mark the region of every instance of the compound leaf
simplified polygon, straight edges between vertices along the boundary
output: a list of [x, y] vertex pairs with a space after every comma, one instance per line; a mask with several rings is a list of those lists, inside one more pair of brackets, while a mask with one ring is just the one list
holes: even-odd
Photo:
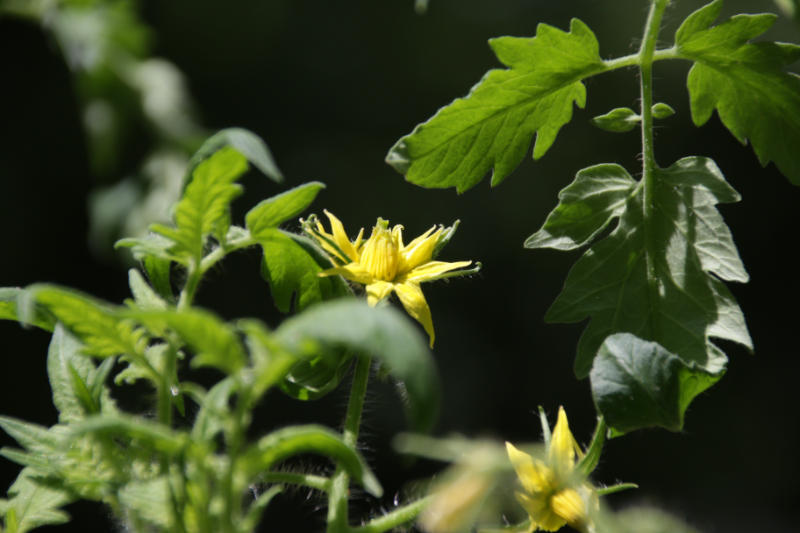
[[654, 342], [645, 341], [629, 333], [618, 333], [610, 336], [603, 342], [594, 361], [590, 375], [593, 396], [595, 403], [615, 436], [645, 427], [658, 426], [675, 431], [682, 430], [685, 410], [696, 396], [719, 380], [725, 370], [712, 374], [696, 368]]
[[777, 18], [773, 14], [737, 15], [716, 26], [711, 26], [721, 12], [722, 0], [716, 0], [689, 16], [676, 33], [676, 46], [679, 56], [694, 61], [687, 80], [690, 97], [692, 119], [697, 126], [705, 125], [716, 108], [721, 121], [742, 144], [750, 141], [762, 166], [772, 161], [793, 184], [800, 185], [800, 160], [797, 156], [797, 148], [800, 144], [800, 77], [786, 71], [786, 66], [800, 58], [800, 46], [771, 42], [748, 42], [768, 30]]
[[571, 120], [573, 103], [583, 108], [586, 98], [586, 90], [581, 80], [605, 69], [594, 34], [582, 21], [573, 18], [569, 33], [541, 23], [534, 38], [499, 37], [490, 41], [490, 45], [500, 61], [509, 68], [490, 70], [468, 95], [442, 108], [428, 121], [417, 126], [412, 133], [400, 139], [387, 155], [386, 161], [413, 183], [430, 188], [456, 187], [459, 193], [477, 184], [493, 168], [492, 185], [497, 185], [518, 166], [536, 133], [533, 157], [537, 159], [544, 155], [553, 143], [561, 127]]
[[[710, 341], [711, 337], [730, 340], [753, 348], [740, 307], [721, 280], [745, 282], [748, 278], [729, 231], [715, 205], [719, 202], [737, 202], [740, 196], [729, 186], [713, 161], [699, 157], [687, 157], [668, 168], [655, 171], [652, 212], [645, 217], [643, 187], [632, 188], [632, 178], [620, 167], [608, 165], [586, 169], [561, 195], [562, 202], [549, 217], [543, 228], [529, 239], [528, 247], [574, 248], [592, 238], [614, 217], [619, 217], [619, 225], [605, 238], [595, 243], [571, 269], [561, 293], [548, 311], [545, 319], [554, 322], [573, 322], [592, 318], [579, 342], [575, 370], [578, 377], [587, 377], [600, 344], [611, 334], [625, 331], [656, 342], [694, 368], [716, 375], [724, 368], [727, 359], [724, 353]], [[586, 217], [578, 217], [573, 227], [560, 213], [591, 204]], [[598, 169], [609, 172], [610, 190], [603, 187], [602, 179], [590, 180]], [[648, 276], [647, 261], [652, 263], [652, 277]], [[624, 204], [618, 203], [627, 194]]]

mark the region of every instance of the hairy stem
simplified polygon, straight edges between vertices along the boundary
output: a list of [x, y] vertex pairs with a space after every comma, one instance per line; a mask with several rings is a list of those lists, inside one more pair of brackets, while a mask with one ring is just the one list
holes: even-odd
[[[371, 357], [359, 357], [355, 368], [349, 401], [343, 431], [343, 440], [345, 444], [355, 449], [357, 442], [366, 391], [370, 373]], [[338, 467], [332, 479], [329, 495], [328, 505], [327, 528], [327, 533], [343, 533], [351, 531], [348, 518], [348, 506], [349, 476], [343, 468]]]
[[[644, 201], [644, 232], [646, 244], [646, 267], [649, 292], [651, 298], [658, 298], [658, 279], [655, 269], [655, 260], [651, 252], [656, 249], [653, 232], [650, 222], [653, 216], [655, 176], [658, 167], [655, 159], [652, 110], [653, 102], [653, 78], [652, 73], [655, 49], [662, 18], [664, 11], [670, 0], [652, 0], [644, 35], [639, 54], [640, 58], [639, 62], [641, 97], [641, 106], [642, 160], [643, 170], [642, 181]], [[651, 324], [654, 332], [656, 324]]]
[[402, 506], [359, 527], [351, 529], [353, 533], [383, 533], [407, 523], [415, 519], [425, 508], [430, 502], [433, 496], [427, 496], [409, 504]]

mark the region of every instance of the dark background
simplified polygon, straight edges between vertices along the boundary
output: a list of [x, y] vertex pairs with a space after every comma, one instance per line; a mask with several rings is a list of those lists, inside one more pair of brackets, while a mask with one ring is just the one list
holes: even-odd
[[[482, 260], [485, 269], [477, 276], [426, 286], [437, 332], [436, 355], [443, 383], [444, 409], [436, 434], [460, 433], [520, 442], [538, 440], [537, 404], [554, 414], [559, 404], [566, 407], [575, 436], [585, 444], [593, 428], [595, 415], [587, 381], [576, 381], [572, 372], [574, 349], [583, 325], [547, 325], [542, 318], [579, 253], [523, 250], [522, 241], [540, 226], [562, 189], [580, 168], [602, 162], [618, 162], [636, 174], [640, 147], [637, 133], [609, 134], [592, 128], [587, 120], [614, 107], [636, 105], [638, 86], [634, 70], [588, 79], [588, 103], [561, 132], [554, 146], [538, 163], [527, 160], [502, 185], [490, 190], [487, 180], [461, 196], [450, 190], [424, 190], [406, 182], [382, 161], [390, 145], [455, 97], [464, 95], [496, 61], [485, 41], [499, 35], [533, 36], [538, 21], [566, 29], [572, 16], [578, 16], [596, 32], [604, 58], [634, 53], [647, 8], [647, 1], [433, 0], [427, 16], [414, 15], [412, 0], [359, 0], [336, 2], [302, 0], [172, 1], [143, 1], [143, 17], [154, 29], [155, 54], [173, 61], [186, 75], [202, 122], [211, 129], [242, 125], [266, 139], [290, 186], [314, 179], [328, 184], [312, 208], [336, 212], [350, 231], [371, 226], [378, 215], [404, 225], [410, 237], [435, 224], [462, 220], [460, 231], [443, 254], [443, 260]], [[712, 156], [744, 201], [721, 207], [751, 278], [750, 284], [729, 284], [744, 312], [757, 350], [753, 356], [737, 345], [723, 345], [730, 358], [728, 375], [689, 408], [683, 433], [644, 430], [609, 442], [595, 479], [602, 482], [634, 481], [641, 489], [606, 499], [616, 507], [647, 501], [669, 510], [706, 532], [796, 532], [798, 491], [797, 303], [800, 294], [794, 253], [800, 194], [772, 165], [761, 169], [750, 147], [741, 147], [715, 118], [699, 130], [691, 124], [684, 79], [688, 64], [670, 62], [656, 65], [656, 100], [672, 104], [678, 115], [658, 123], [655, 155], [663, 167], [686, 155]], [[116, 303], [128, 295], [124, 265], [92, 256], [88, 248], [86, 196], [93, 185], [73, 87], [58, 48], [36, 25], [0, 18], [0, 228], [0, 286], [22, 286], [41, 280], [76, 287]], [[0, 413], [47, 424], [56, 422], [44, 369], [48, 335], [0, 322]], [[426, 472], [423, 465], [409, 471], [390, 447], [391, 436], [404, 428], [400, 405], [389, 384], [370, 389], [365, 420], [366, 452], [388, 492], [383, 502], [359, 499], [356, 509], [389, 508], [406, 479]], [[254, 251], [231, 258], [202, 286], [198, 302], [230, 317], [259, 316], [274, 324], [279, 318], [258, 275], [259, 257]], [[346, 386], [318, 403], [296, 403], [275, 392], [258, 413], [259, 430], [317, 419], [336, 427], [345, 408]], [[273, 504], [265, 519], [274, 525], [303, 518], [296, 531], [320, 531], [324, 520], [323, 502], [298, 491]], [[90, 503], [70, 507], [76, 521], [60, 531], [105, 529], [106, 512]], [[239, 217], [260, 199], [281, 189], [254, 173], [243, 181], [248, 192], [235, 203]], [[682, 0], [668, 11], [662, 36], [667, 44], [681, 19], [705, 2]], [[727, 1], [724, 14], [776, 10], [770, 0]], [[767, 36], [772, 39], [798, 41], [800, 30], [785, 18]], [[0, 487], [12, 483], [18, 467], [2, 460]], [[146, 134], [130, 143], [131, 162], [148, 147]], [[14, 443], [0, 434], [0, 446]]]

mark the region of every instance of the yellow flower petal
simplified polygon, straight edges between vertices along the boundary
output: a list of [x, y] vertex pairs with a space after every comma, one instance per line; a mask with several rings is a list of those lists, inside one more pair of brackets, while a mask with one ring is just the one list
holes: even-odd
[[360, 265], [356, 263], [350, 263], [341, 267], [337, 267], [324, 270], [318, 274], [321, 277], [336, 275], [340, 275], [349, 280], [366, 285], [373, 282], [373, 276]]
[[519, 450], [510, 443], [506, 441], [506, 448], [509, 458], [522, 485], [528, 493], [535, 494], [547, 494], [553, 490], [554, 478], [552, 470], [540, 461]]
[[374, 306], [381, 301], [390, 295], [393, 289], [393, 283], [385, 281], [376, 281], [366, 286], [366, 290], [368, 299], [368, 305]]
[[419, 322], [428, 334], [430, 339], [430, 347], [433, 347], [435, 336], [430, 309], [418, 284], [410, 282], [399, 283], [394, 285], [394, 289], [400, 300], [403, 306], [410, 316]]
[[431, 261], [419, 266], [408, 272], [397, 281], [405, 280], [420, 283], [433, 280], [445, 273], [453, 270], [465, 267], [470, 265], [471, 261], [448, 262], [434, 261]]
[[407, 272], [431, 260], [434, 249], [437, 243], [442, 230], [441, 228], [431, 235], [435, 228], [435, 225], [426, 232], [412, 241], [409, 245], [401, 249], [402, 264], [400, 272]]
[[553, 466], [563, 474], [567, 474], [574, 468], [576, 456], [582, 457], [582, 453], [579, 446], [576, 441], [569, 428], [567, 417], [564, 409], [560, 406], [557, 422], [553, 432], [548, 452], [550, 461]]
[[340, 220], [327, 210], [323, 210], [330, 222], [333, 240], [343, 253], [353, 262], [358, 262], [359, 258], [355, 248], [349, 240], [342, 224]]
[[587, 515], [585, 502], [577, 491], [573, 489], [565, 489], [560, 491], [551, 498], [550, 506], [554, 512], [572, 526], [577, 526], [586, 522]]
[[547, 531], [556, 531], [565, 525], [566, 521], [552, 510], [547, 497], [532, 497], [523, 493], [517, 492], [516, 497], [520, 504], [527, 512], [531, 521], [532, 531], [538, 528]]

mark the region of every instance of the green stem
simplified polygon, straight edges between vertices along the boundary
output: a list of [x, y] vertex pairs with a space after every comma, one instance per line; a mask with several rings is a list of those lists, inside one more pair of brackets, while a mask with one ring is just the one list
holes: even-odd
[[374, 519], [360, 527], [353, 528], [351, 533], [382, 533], [398, 527], [415, 519], [425, 508], [430, 502], [433, 496], [427, 496], [396, 509], [391, 512]]
[[330, 491], [331, 480], [326, 477], [306, 474], [287, 472], [267, 472], [260, 476], [261, 481], [266, 483], [285, 484], [289, 484], [303, 486], [324, 492]]
[[[363, 356], [358, 358], [354, 373], [344, 426], [343, 435], [343, 440], [345, 444], [355, 449], [357, 442], [364, 402], [370, 373], [371, 361], [370, 357]], [[327, 533], [346, 533], [352, 531], [349, 526], [348, 509], [349, 476], [343, 468], [338, 467], [332, 479], [328, 500]]]
[[652, 73], [656, 43], [664, 11], [670, 0], [653, 0], [651, 6], [646, 25], [645, 33], [639, 53], [640, 58], [639, 62], [641, 95], [641, 125], [643, 153], [642, 157], [643, 173], [642, 180], [644, 203], [643, 208], [647, 279], [650, 298], [658, 298], [658, 279], [655, 267], [655, 259], [652, 254], [656, 247], [651, 222], [653, 216], [654, 206], [654, 193], [656, 174], [658, 167], [655, 159], [652, 110], [653, 102], [653, 78]]

